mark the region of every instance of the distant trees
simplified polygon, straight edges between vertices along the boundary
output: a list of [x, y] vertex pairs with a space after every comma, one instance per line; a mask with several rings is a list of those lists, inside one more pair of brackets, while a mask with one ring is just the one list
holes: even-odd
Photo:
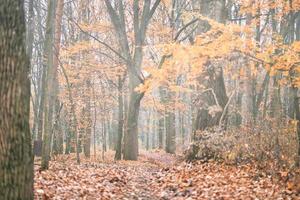
[[26, 33], [25, 20], [23, 1], [17, 1], [3, 0], [0, 4], [0, 16], [1, 20], [0, 27], [0, 102], [0, 178], [0, 195], [1, 199], [24, 199], [28, 200], [33, 199], [33, 160], [29, 122], [30, 92], [29, 69], [29, 60], [26, 54], [25, 37]]
[[[98, 150], [102, 150], [102, 158], [105, 150], [116, 150], [115, 160], [123, 159], [134, 160], [138, 158], [139, 147], [164, 149], [167, 153], [176, 153], [186, 148], [197, 133], [208, 132], [225, 132], [240, 128], [261, 126], [262, 121], [267, 121], [269, 125], [275, 121], [280, 122], [285, 127], [297, 127], [293, 123], [299, 119], [299, 58], [300, 4], [296, 1], [263, 1], [187, 0], [119, 0], [111, 1], [107, 0], [69, 1], [57, 0], [55, 4], [51, 1], [40, 1], [30, 0], [27, 5], [28, 13], [28, 28], [36, 33], [32, 35], [27, 32], [27, 50], [33, 64], [31, 72], [32, 86], [32, 121], [33, 135], [40, 143], [43, 138], [43, 166], [47, 166], [51, 153], [60, 154], [65, 146], [65, 153], [77, 153], [77, 161], [82, 149], [86, 157], [91, 157], [90, 147], [94, 146], [94, 156]], [[284, 135], [276, 134], [272, 139], [272, 144], [280, 145], [276, 140]], [[48, 3], [54, 4], [46, 10], [41, 8]]]

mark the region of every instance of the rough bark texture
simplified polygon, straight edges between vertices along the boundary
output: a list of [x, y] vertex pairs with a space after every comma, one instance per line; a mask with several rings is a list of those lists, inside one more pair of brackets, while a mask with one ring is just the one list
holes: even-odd
[[33, 199], [33, 162], [30, 131], [29, 124], [29, 115], [30, 83], [28, 78], [29, 66], [29, 61], [26, 55], [25, 38], [26, 32], [23, 7], [23, 1], [19, 0], [18, 1], [4, 0], [0, 2], [0, 93], [0, 180], [0, 195], [1, 199], [9, 200], [20, 199], [28, 200]]

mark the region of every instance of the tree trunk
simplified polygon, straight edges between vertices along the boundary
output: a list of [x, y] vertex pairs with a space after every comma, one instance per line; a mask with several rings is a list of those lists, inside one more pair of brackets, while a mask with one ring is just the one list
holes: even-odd
[[175, 121], [175, 115], [174, 110], [170, 111], [167, 111], [166, 118], [166, 148], [165, 150], [167, 153], [174, 154], [176, 149], [175, 136], [176, 138]]
[[124, 140], [124, 159], [127, 160], [137, 160], [138, 156], [138, 122], [140, 106], [140, 103], [144, 95], [139, 93], [135, 91], [135, 88], [139, 86], [141, 82], [138, 79], [135, 75], [130, 75], [129, 82], [130, 80], [130, 97], [129, 101], [126, 125], [126, 132]]
[[84, 147], [84, 155], [89, 158], [91, 154], [90, 152], [91, 144], [92, 125], [91, 108], [91, 102], [90, 95], [92, 95], [91, 86], [92, 88], [91, 81], [89, 80], [87, 80], [86, 85], [86, 90], [88, 94], [88, 95], [86, 98], [86, 109], [85, 111], [86, 117], [85, 119], [87, 124], [85, 127]]
[[0, 16], [1, 20], [0, 27], [0, 94], [0, 142], [0, 195], [1, 199], [33, 199], [33, 161], [30, 130], [29, 124], [30, 94], [30, 82], [28, 78], [29, 70], [29, 61], [26, 55], [25, 39], [24, 37], [26, 33], [25, 20], [23, 1], [17, 1], [3, 0], [0, 5]]
[[54, 93], [55, 105], [56, 109], [55, 110], [55, 115], [57, 118], [55, 119], [55, 123], [53, 128], [53, 132], [55, 137], [53, 137], [54, 141], [53, 140], [53, 145], [55, 145], [55, 149], [53, 146], [54, 153], [57, 154], [62, 154], [63, 152], [63, 136], [61, 131], [60, 116], [60, 103], [58, 97], [59, 90], [59, 86], [57, 74], [59, 62], [60, 47], [61, 39], [62, 20], [64, 4], [64, 0], [57, 0], [56, 14], [55, 23], [55, 31], [54, 46], [54, 50], [55, 54], [53, 57], [54, 78], [53, 76], [54, 81], [53, 85], [54, 89]]
[[159, 149], [163, 149], [163, 136], [165, 128], [164, 123], [165, 125], [164, 119], [164, 115], [162, 114], [160, 114], [159, 119], [158, 125], [159, 127], [158, 131]]
[[154, 149], [156, 148], [156, 114], [154, 110], [151, 112], [153, 112], [152, 116], [153, 116], [152, 120], [152, 124], [151, 129], [152, 127], [151, 131], [152, 129], [151, 133], [152, 143], [151, 148]]
[[151, 117], [151, 113], [150, 111], [147, 117], [146, 130], [146, 143], [145, 147], [146, 145], [146, 150], [149, 150], [150, 148], [150, 131]]
[[298, 92], [298, 88], [294, 87], [293, 87], [294, 99], [295, 115], [295, 117], [297, 121], [297, 126], [296, 130], [298, 143], [298, 148], [296, 161], [296, 165], [299, 166], [300, 166], [300, 116], [299, 101]]
[[122, 154], [122, 149], [123, 131], [124, 118], [123, 109], [123, 96], [122, 87], [123, 89], [121, 77], [119, 75], [118, 80], [118, 131], [117, 140], [116, 149], [115, 160], [121, 160]]
[[95, 84], [93, 84], [92, 92], [93, 92], [94, 111], [94, 115], [93, 128], [93, 140], [94, 154], [94, 158], [96, 158], [96, 132], [97, 116], [97, 106], [96, 102], [95, 89]]
[[56, 99], [55, 106], [55, 116], [53, 128], [53, 143], [52, 150], [54, 155], [63, 154], [63, 136], [61, 128], [61, 119], [60, 115], [62, 107], [62, 103], [61, 105], [58, 99]]
[[49, 1], [48, 6], [48, 11], [46, 28], [46, 32], [47, 36], [46, 38], [47, 48], [48, 52], [44, 52], [45, 56], [44, 65], [47, 69], [46, 72], [45, 89], [44, 93], [45, 97], [44, 114], [44, 130], [43, 147], [42, 160], [41, 169], [44, 170], [48, 169], [49, 165], [51, 150], [51, 143], [53, 130], [52, 129], [53, 121], [54, 99], [54, 87], [55, 71], [53, 63], [54, 54], [52, 45], [54, 33], [54, 29], [56, 5], [56, 1]]

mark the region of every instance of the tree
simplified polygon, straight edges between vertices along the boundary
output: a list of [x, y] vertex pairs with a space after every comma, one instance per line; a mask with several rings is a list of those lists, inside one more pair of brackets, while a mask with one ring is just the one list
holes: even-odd
[[115, 160], [121, 160], [122, 156], [122, 149], [123, 131], [124, 119], [123, 98], [123, 89], [124, 77], [122, 81], [122, 78], [120, 74], [118, 77], [118, 114], [118, 130], [116, 147]]
[[0, 110], [0, 178], [0, 195], [2, 199], [33, 199], [33, 161], [30, 132], [29, 121], [30, 83], [28, 76], [29, 70], [29, 60], [26, 55], [25, 38], [26, 33], [24, 12], [23, 7], [23, 1], [17, 1], [3, 0], [0, 5], [0, 16], [1, 20], [0, 29], [0, 94], [0, 101], [1, 105]]
[[55, 31], [54, 29], [56, 5], [56, 1], [48, 1], [48, 9], [46, 29], [46, 33], [44, 53], [43, 74], [42, 86], [43, 90], [42, 94], [43, 102], [41, 99], [41, 104], [43, 103], [43, 109], [39, 111], [43, 113], [42, 118], [44, 117], [44, 128], [42, 154], [42, 164], [41, 169], [48, 169], [49, 165], [51, 149], [52, 131], [52, 123], [54, 108], [54, 76], [55, 70], [53, 66], [53, 61], [54, 53], [52, 43], [53, 45]]
[[54, 46], [54, 50], [55, 54], [53, 58], [54, 76], [53, 85], [54, 83], [54, 89], [53, 89], [55, 101], [55, 115], [53, 127], [53, 151], [56, 153], [62, 154], [63, 150], [63, 135], [61, 131], [60, 114], [62, 106], [60, 103], [58, 96], [59, 90], [58, 73], [59, 59], [61, 40], [62, 19], [64, 7], [64, 0], [57, 0], [56, 16], [55, 21], [55, 27]]
[[137, 160], [138, 154], [138, 121], [141, 101], [145, 93], [140, 93], [135, 90], [139, 85], [143, 83], [143, 76], [141, 71], [141, 67], [143, 59], [143, 46], [145, 42], [147, 29], [150, 21], [153, 15], [161, 0], [155, 0], [153, 4], [151, 0], [143, 0], [144, 7], [140, 12], [140, 0], [134, 0], [132, 4], [133, 13], [134, 37], [134, 52], [132, 53], [130, 49], [130, 43], [128, 39], [126, 28], [125, 13], [125, 6], [123, 1], [119, 0], [116, 7], [114, 8], [109, 0], [105, 0], [105, 2], [110, 18], [115, 30], [118, 39], [121, 52], [120, 56], [122, 57], [126, 64], [129, 76], [129, 89], [130, 97], [126, 125], [127, 128], [124, 140], [124, 160]]

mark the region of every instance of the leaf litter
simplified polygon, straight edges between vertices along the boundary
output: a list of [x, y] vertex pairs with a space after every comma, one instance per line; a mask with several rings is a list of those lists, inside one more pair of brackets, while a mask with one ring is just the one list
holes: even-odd
[[[205, 162], [200, 161], [189, 163], [178, 161], [176, 157], [159, 151], [142, 152], [139, 161], [120, 161], [116, 162], [112, 160], [100, 161], [85, 160], [79, 165], [72, 159], [67, 159], [63, 156], [50, 162], [50, 168], [46, 171], [40, 171], [36, 164], [35, 177], [35, 199], [40, 199], [44, 200], [51, 199], [63, 199], [70, 200], [75, 199], [100, 200], [113, 199], [153, 200], [160, 199], [164, 200], [199, 199], [224, 200], [236, 199], [247, 200], [300, 199], [299, 191], [286, 180], [287, 172], [277, 172], [278, 176], [272, 175], [260, 170], [256, 167], [252, 165], [236, 166], [232, 166], [213, 161]], [[298, 185], [297, 181], [294, 185]]]

